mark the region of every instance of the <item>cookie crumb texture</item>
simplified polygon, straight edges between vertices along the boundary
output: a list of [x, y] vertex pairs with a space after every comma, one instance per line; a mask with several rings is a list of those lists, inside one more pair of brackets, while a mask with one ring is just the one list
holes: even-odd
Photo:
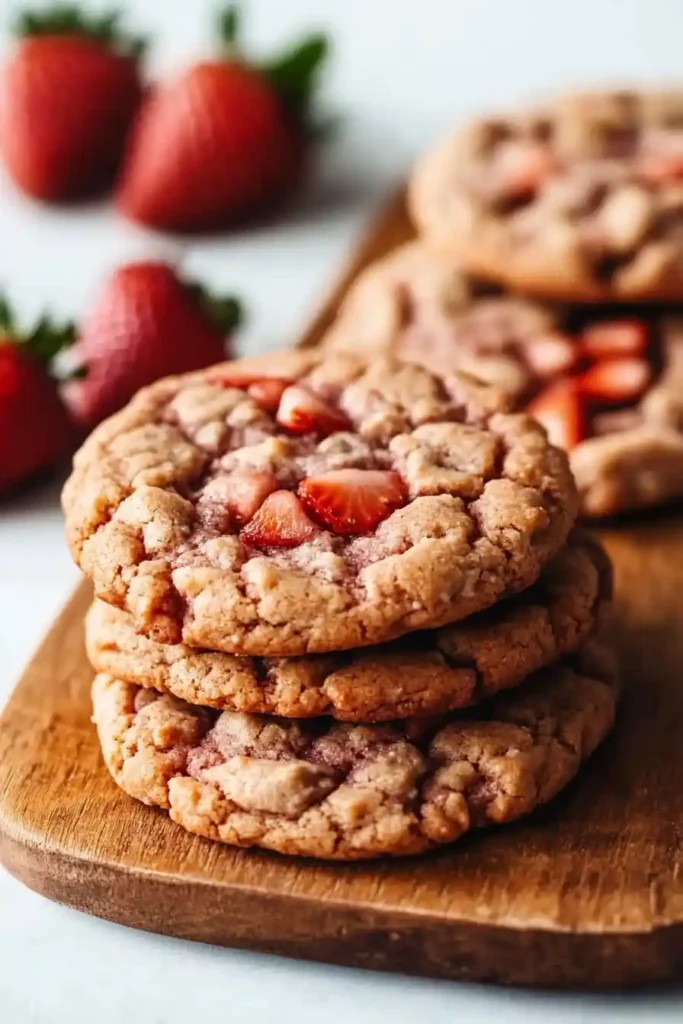
[[137, 634], [129, 615], [101, 601], [93, 604], [86, 621], [86, 648], [93, 668], [123, 681], [169, 693], [188, 702], [217, 709], [302, 718], [329, 715], [341, 721], [373, 722], [440, 713], [463, 707], [522, 682], [530, 673], [573, 651], [595, 631], [604, 604], [611, 598], [611, 566], [599, 544], [576, 532], [531, 588], [464, 621], [437, 630], [415, 633], [377, 647], [348, 652], [290, 658], [248, 658], [194, 649], [184, 645], [163, 645]]
[[469, 371], [508, 394], [512, 409], [525, 409], [546, 428], [551, 442], [569, 451], [584, 516], [605, 516], [662, 504], [683, 497], [683, 320], [669, 311], [550, 306], [515, 296], [484, 293], [476, 282], [464, 276], [455, 258], [420, 241], [408, 243], [372, 265], [356, 280], [322, 344], [327, 351], [389, 354], [427, 367]]
[[321, 720], [309, 724], [229, 712], [217, 714], [104, 675], [97, 676], [93, 686], [94, 714], [106, 763], [117, 784], [137, 800], [168, 809], [173, 820], [191, 832], [232, 846], [258, 846], [288, 854], [334, 859], [355, 859], [419, 853], [432, 847], [453, 842], [472, 828], [512, 821], [551, 799], [569, 782], [612, 727], [618, 690], [611, 657], [595, 644], [576, 658], [541, 671], [516, 693], [499, 696], [467, 716], [407, 721], [399, 725], [347, 725]]
[[679, 300], [683, 283], [683, 237], [679, 228], [683, 211], [683, 92], [636, 92], [624, 90], [563, 96], [539, 109], [479, 120], [439, 145], [418, 164], [411, 183], [410, 204], [414, 221], [431, 240], [456, 252], [467, 270], [537, 295], [572, 301], [590, 301], [658, 299]]
[[240, 654], [290, 655], [363, 646], [460, 619], [530, 584], [562, 545], [576, 515], [577, 496], [565, 454], [549, 445], [543, 431], [525, 416], [506, 414], [500, 393], [463, 374], [436, 377], [424, 369], [385, 359], [368, 364], [346, 354], [323, 360], [311, 353], [287, 352], [165, 380], [139, 393], [127, 408], [97, 428], [78, 453], [63, 495], [68, 541], [75, 560], [92, 579], [98, 597], [131, 613], [138, 631], [162, 643], [177, 643]]

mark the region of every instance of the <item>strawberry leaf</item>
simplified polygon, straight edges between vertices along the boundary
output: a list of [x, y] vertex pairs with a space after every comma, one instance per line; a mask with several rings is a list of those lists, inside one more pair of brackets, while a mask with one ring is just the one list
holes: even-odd
[[218, 20], [218, 34], [221, 41], [225, 47], [229, 52], [236, 50], [240, 33], [241, 25], [241, 11], [239, 5], [235, 4], [229, 6], [219, 13]]
[[98, 15], [84, 12], [77, 4], [58, 3], [41, 10], [22, 12], [16, 20], [14, 27], [15, 34], [21, 37], [30, 36], [81, 35], [122, 55], [137, 60], [142, 56], [146, 46], [146, 40], [129, 35], [120, 29], [120, 12], [116, 11]]
[[273, 60], [261, 65], [261, 69], [283, 101], [297, 119], [305, 125], [309, 122], [313, 97], [318, 85], [321, 70], [329, 53], [329, 40], [324, 34], [313, 34], [291, 49]]
[[186, 287], [205, 315], [216, 329], [227, 336], [231, 334], [244, 322], [244, 313], [243, 306], [240, 300], [233, 296], [215, 296], [204, 286], [197, 282], [186, 282]]
[[18, 328], [9, 303], [6, 297], [0, 294], [0, 333], [3, 339], [26, 348], [35, 360], [48, 368], [57, 355], [72, 344], [75, 340], [76, 334], [75, 323], [68, 322], [58, 325], [43, 315], [29, 332], [22, 331]]

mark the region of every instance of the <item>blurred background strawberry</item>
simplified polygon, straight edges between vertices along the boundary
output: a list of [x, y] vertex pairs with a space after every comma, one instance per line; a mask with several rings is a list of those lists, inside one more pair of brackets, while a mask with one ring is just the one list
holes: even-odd
[[0, 301], [0, 493], [53, 465], [68, 448], [74, 435], [73, 425], [59, 395], [57, 382], [52, 373], [55, 360], [59, 353], [73, 341], [75, 331], [72, 324], [57, 326], [43, 317], [30, 332], [20, 333], [7, 302], [3, 297]]
[[194, 65], [170, 82], [161, 84], [147, 97], [134, 126], [118, 187], [117, 205], [126, 216], [161, 230], [181, 232], [211, 231], [241, 223], [274, 207], [284, 200], [301, 178], [316, 133], [312, 107], [317, 79], [329, 49], [324, 35], [313, 34], [272, 60], [258, 63], [242, 55], [239, 43], [239, 10], [230, 6], [219, 19], [220, 56]]
[[73, 5], [55, 5], [19, 16], [15, 29], [20, 42], [0, 74], [0, 152], [8, 171], [17, 186], [31, 197], [48, 201], [75, 200], [103, 192], [114, 180], [130, 124], [143, 96], [139, 65], [144, 43], [121, 32], [118, 14], [88, 15]]
[[229, 338], [243, 318], [241, 304], [233, 297], [214, 297], [198, 283], [184, 281], [171, 265], [157, 261], [135, 262], [118, 268], [105, 284], [93, 307], [83, 318], [72, 357], [85, 373], [84, 378], [72, 380], [65, 388], [66, 400], [75, 419], [82, 428], [88, 429], [124, 405], [138, 389], [165, 375], [190, 371], [221, 361], [229, 355]]

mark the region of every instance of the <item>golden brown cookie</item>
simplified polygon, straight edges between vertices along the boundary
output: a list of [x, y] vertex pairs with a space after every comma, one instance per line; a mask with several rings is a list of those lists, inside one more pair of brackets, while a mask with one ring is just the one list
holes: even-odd
[[366, 363], [354, 357], [288, 352], [164, 380], [142, 391], [125, 409], [97, 428], [77, 454], [63, 496], [68, 541], [75, 560], [94, 583], [96, 596], [131, 613], [137, 630], [162, 643], [177, 643], [240, 654], [289, 655], [365, 646], [465, 617], [533, 583], [548, 560], [561, 548], [576, 516], [577, 497], [565, 454], [548, 444], [543, 430], [525, 416], [503, 414], [501, 393], [459, 373], [440, 377], [418, 367], [387, 359]]
[[326, 352], [385, 353], [432, 368], [469, 370], [508, 393], [514, 408], [529, 410], [549, 431], [550, 440], [569, 451], [584, 516], [606, 516], [665, 503], [683, 497], [683, 320], [670, 312], [650, 308], [637, 315], [615, 309], [541, 304], [515, 296], [486, 294], [463, 275], [454, 256], [441, 253], [423, 242], [411, 242], [370, 266], [356, 281], [322, 344]]
[[410, 185], [410, 208], [417, 227], [435, 244], [455, 253], [469, 272], [538, 296], [570, 301], [679, 300], [683, 289], [683, 236], [679, 228], [683, 211], [683, 91], [655, 92], [616, 90], [558, 97], [539, 108], [478, 120], [444, 141], [419, 162]]
[[576, 649], [596, 628], [601, 610], [611, 595], [611, 567], [602, 547], [585, 535], [576, 533], [531, 588], [468, 619], [435, 631], [416, 633], [378, 647], [288, 659], [248, 658], [176, 645], [163, 645], [136, 633], [131, 618], [123, 611], [96, 601], [86, 619], [86, 646], [93, 669], [127, 682], [167, 692], [190, 703], [226, 710], [301, 718], [329, 715], [341, 721], [372, 722], [438, 713], [463, 707], [523, 681], [529, 674]]
[[454, 841], [470, 829], [514, 820], [553, 798], [577, 773], [582, 762], [594, 751], [613, 725], [618, 685], [611, 656], [594, 644], [579, 655], [538, 672], [525, 686], [478, 706], [470, 712], [389, 725], [348, 725], [326, 719], [303, 722], [230, 712], [218, 713], [100, 674], [93, 686], [94, 715], [106, 764], [118, 785], [137, 800], [168, 809], [173, 820], [192, 833], [235, 846], [258, 846], [288, 854], [343, 860], [418, 853]]

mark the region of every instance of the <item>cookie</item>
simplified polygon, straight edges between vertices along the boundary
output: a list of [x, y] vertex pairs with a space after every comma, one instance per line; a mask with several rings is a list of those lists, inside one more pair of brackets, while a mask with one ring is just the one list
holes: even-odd
[[679, 228], [683, 214], [683, 92], [639, 92], [623, 90], [562, 96], [540, 108], [481, 119], [439, 144], [418, 163], [409, 188], [409, 206], [416, 225], [430, 240], [456, 254], [468, 271], [540, 297], [586, 302], [622, 300], [679, 300], [683, 289], [683, 234]]
[[173, 820], [191, 832], [232, 846], [258, 846], [288, 854], [343, 860], [418, 853], [454, 841], [472, 828], [512, 821], [551, 799], [568, 783], [613, 726], [618, 687], [612, 660], [605, 650], [594, 645], [573, 658], [540, 671], [525, 686], [478, 706], [473, 712], [387, 725], [348, 725], [326, 719], [303, 722], [231, 712], [218, 713], [100, 674], [93, 686], [94, 715], [106, 764], [119, 787], [140, 801], [168, 809]]
[[521, 682], [530, 673], [577, 648], [595, 629], [601, 609], [611, 596], [611, 564], [601, 547], [585, 535], [572, 534], [567, 545], [545, 569], [533, 587], [461, 623], [428, 632], [415, 633], [382, 646], [354, 651], [287, 659], [244, 658], [177, 645], [162, 645], [136, 633], [130, 615], [102, 602], [94, 602], [86, 620], [86, 643], [89, 661], [97, 672], [217, 709], [302, 718], [329, 715], [341, 721], [371, 722], [438, 713], [462, 707]]
[[96, 596], [131, 613], [138, 631], [162, 643], [178, 643], [236, 654], [292, 655], [365, 646], [463, 618], [534, 582], [547, 561], [561, 548], [577, 513], [576, 491], [565, 454], [549, 445], [542, 429], [525, 416], [502, 414], [502, 394], [463, 374], [438, 377], [421, 368], [392, 360], [362, 361], [346, 355], [321, 360], [317, 353], [285, 352], [164, 380], [140, 392], [129, 406], [95, 430], [77, 455], [63, 495], [69, 545], [76, 561], [93, 580]]
[[665, 311], [649, 309], [641, 313], [545, 304], [509, 295], [483, 294], [464, 277], [453, 256], [440, 254], [423, 242], [412, 242], [384, 258], [359, 277], [322, 344], [328, 352], [380, 352], [430, 366], [469, 370], [506, 391], [516, 409], [527, 409], [548, 428], [550, 439], [570, 452], [584, 516], [606, 516], [662, 504], [683, 497], [683, 319]]

